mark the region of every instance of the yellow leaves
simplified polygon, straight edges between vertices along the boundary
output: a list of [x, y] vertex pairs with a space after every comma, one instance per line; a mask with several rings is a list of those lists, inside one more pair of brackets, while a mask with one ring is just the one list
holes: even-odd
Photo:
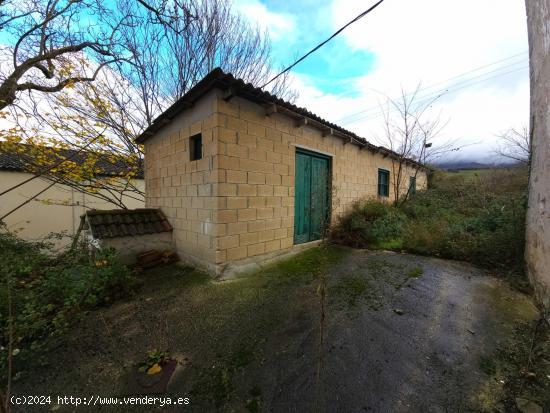
[[153, 375], [157, 374], [161, 372], [162, 368], [158, 363], [154, 363], [147, 371], [148, 376], [149, 375]]
[[108, 262], [107, 260], [97, 260], [95, 261], [95, 265], [97, 268], [101, 268], [107, 266]]

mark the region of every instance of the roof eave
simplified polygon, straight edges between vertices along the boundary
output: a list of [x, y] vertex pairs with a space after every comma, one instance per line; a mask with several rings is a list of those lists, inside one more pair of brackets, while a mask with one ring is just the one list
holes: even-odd
[[[252, 85], [244, 83], [241, 79], [237, 79], [218, 68], [211, 72], [157, 118], [153, 122], [145, 131], [134, 140], [141, 144], [171, 122], [173, 118], [190, 107], [206, 93], [216, 88], [224, 92], [230, 91], [223, 99], [228, 100], [237, 96], [267, 107], [267, 113], [284, 113], [296, 119], [307, 119], [307, 125], [316, 125], [319, 130], [330, 130], [330, 135], [343, 139], [362, 148], [365, 148], [374, 153], [380, 153], [393, 159], [400, 159], [399, 155], [392, 150], [372, 144], [365, 139], [337, 125], [324, 120], [304, 109], [282, 100], [267, 92], [258, 90], [253, 93], [249, 90]], [[429, 171], [428, 167], [417, 161], [407, 158], [406, 161], [418, 167]]]

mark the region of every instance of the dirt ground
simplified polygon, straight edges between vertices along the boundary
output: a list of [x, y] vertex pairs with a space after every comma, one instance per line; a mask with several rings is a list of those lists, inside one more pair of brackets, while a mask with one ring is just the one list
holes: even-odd
[[135, 297], [92, 313], [78, 326], [65, 344], [47, 356], [42, 367], [34, 366], [24, 370], [15, 387], [15, 394], [126, 395], [129, 389], [122, 377], [151, 349], [167, 350], [181, 362], [168, 390], [168, 395], [190, 398], [191, 404], [183, 407], [131, 409], [105, 407], [92, 409], [56, 406], [57, 411], [135, 411], [336, 412], [437, 412], [504, 411], [498, 397], [506, 390], [505, 381], [487, 366], [497, 349], [512, 338], [517, 328], [538, 318], [538, 313], [530, 298], [510, 288], [506, 283], [467, 264], [397, 253], [331, 248], [310, 250], [286, 262], [269, 267], [256, 274], [230, 281], [216, 282], [191, 269], [168, 267], [145, 273], [145, 288]]

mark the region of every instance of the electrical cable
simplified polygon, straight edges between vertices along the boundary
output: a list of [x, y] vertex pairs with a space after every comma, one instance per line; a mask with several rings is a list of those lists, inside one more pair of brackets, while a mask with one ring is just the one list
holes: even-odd
[[265, 88], [268, 85], [285, 73], [289, 71], [298, 64], [327, 43], [339, 34], [349, 26], [362, 18], [368, 14], [381, 4], [385, 0], [380, 0], [369, 8], [360, 14], [343, 26], [332, 35], [321, 43], [316, 46], [289, 66], [283, 70], [262, 86], [261, 85], [261, 89]]

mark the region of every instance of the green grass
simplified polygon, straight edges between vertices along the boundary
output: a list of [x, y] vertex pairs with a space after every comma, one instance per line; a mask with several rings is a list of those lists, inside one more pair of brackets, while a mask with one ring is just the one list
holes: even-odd
[[339, 296], [343, 299], [351, 306], [356, 306], [358, 299], [364, 296], [368, 289], [369, 285], [368, 281], [362, 276], [358, 275], [351, 275], [344, 278], [334, 287], [333, 291]]
[[408, 271], [408, 276], [411, 278], [417, 278], [423, 275], [423, 268], [419, 266], [413, 268]]
[[411, 267], [398, 262], [394, 262], [389, 258], [380, 257], [368, 259], [365, 264], [360, 266], [357, 272], [344, 273], [329, 286], [329, 290], [336, 304], [343, 303], [352, 308], [361, 303], [365, 305], [372, 310], [378, 310], [384, 306], [393, 295], [405, 285], [413, 279], [420, 277], [423, 273], [423, 268], [419, 266]]
[[448, 171], [443, 173], [445, 176], [450, 177], [454, 176], [461, 177], [470, 182], [482, 179], [495, 174], [503, 174], [514, 173], [519, 168], [481, 168], [479, 169], [468, 169], [452, 171]]
[[403, 248], [403, 239], [401, 238], [394, 238], [396, 239], [385, 240], [376, 242], [372, 247], [372, 249], [390, 250], [397, 251], [402, 250]]
[[[287, 260], [270, 265], [259, 272], [233, 280], [217, 283], [212, 281], [204, 283], [202, 274], [193, 274], [189, 285], [193, 285], [204, 295], [200, 300], [206, 304], [201, 319], [205, 322], [208, 333], [205, 339], [215, 356], [214, 369], [209, 365], [198, 372], [198, 380], [193, 387], [192, 394], [202, 399], [209, 400], [216, 406], [221, 406], [230, 399], [233, 392], [233, 378], [241, 369], [258, 360], [262, 344], [269, 339], [272, 332], [296, 310], [296, 302], [289, 298], [297, 287], [313, 284], [310, 288], [311, 293], [316, 289], [318, 276], [345, 256], [345, 251], [339, 248], [314, 248], [297, 255]], [[251, 399], [246, 408], [251, 411], [257, 408], [258, 399]], [[208, 327], [212, 320], [218, 321]]]
[[[48, 391], [61, 394], [69, 389], [76, 393], [93, 390], [97, 394], [125, 394], [125, 385], [119, 379], [129, 367], [143, 359], [143, 354], [153, 349], [166, 350], [176, 357], [185, 357], [194, 362], [186, 370], [188, 389], [194, 404], [206, 412], [224, 405], [238, 411], [259, 411], [261, 398], [261, 388], [253, 389], [251, 394], [236, 394], [235, 378], [251, 365], [262, 363], [266, 344], [282, 325], [301, 311], [302, 306], [313, 305], [317, 308], [319, 299], [316, 293], [321, 275], [345, 256], [347, 251], [336, 246], [310, 249], [279, 263], [275, 263], [254, 274], [222, 282], [213, 280], [209, 275], [189, 267], [174, 266], [160, 267], [143, 273], [144, 287], [137, 295], [109, 308], [104, 308], [92, 313], [72, 333], [63, 347], [49, 355], [48, 364], [42, 368], [37, 367], [26, 379], [16, 384], [16, 390], [27, 393], [49, 382]], [[89, 383], [88, 377], [94, 377], [93, 385]], [[76, 367], [67, 370], [66, 365]]]
[[550, 328], [545, 321], [535, 321], [531, 323], [525, 323], [518, 326], [508, 340], [500, 344], [496, 351], [491, 355], [480, 359], [478, 364], [487, 377], [485, 383], [478, 396], [483, 411], [516, 411], [516, 396], [533, 401], [542, 407], [543, 411], [550, 411], [550, 361], [547, 356], [550, 352]]

